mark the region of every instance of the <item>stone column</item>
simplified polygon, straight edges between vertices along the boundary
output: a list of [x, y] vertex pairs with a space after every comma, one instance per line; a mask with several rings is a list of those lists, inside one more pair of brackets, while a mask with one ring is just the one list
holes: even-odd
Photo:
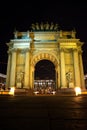
[[29, 90], [29, 51], [28, 47], [25, 51], [26, 55], [25, 56], [25, 65], [24, 78], [24, 88], [28, 88]]
[[55, 77], [56, 82], [54, 83], [56, 83], [55, 86], [56, 84], [55, 88], [58, 89], [58, 71], [59, 70], [55, 69], [55, 75], [56, 79]]
[[55, 69], [56, 75], [56, 87], [57, 89], [60, 88], [60, 72], [59, 67]]
[[78, 52], [77, 48], [76, 50], [75, 48], [73, 53], [74, 61], [74, 68], [75, 80], [75, 88], [76, 86], [81, 87], [80, 76], [79, 61]]
[[12, 50], [12, 55], [11, 62], [11, 66], [10, 79], [10, 87], [15, 87], [16, 83], [15, 78], [16, 80], [16, 49]]
[[31, 48], [30, 53], [30, 60], [29, 67], [30, 65], [29, 72], [29, 88], [32, 89], [32, 69], [33, 71], [32, 59], [33, 52]]
[[64, 53], [64, 49], [63, 48], [59, 51], [61, 51], [60, 54], [61, 66], [61, 88], [67, 88], [66, 84], [66, 80], [65, 69], [65, 60]]
[[32, 89], [33, 87], [33, 68], [32, 61], [34, 48], [34, 33], [32, 32], [29, 34], [31, 39], [30, 46], [30, 77], [29, 88]]
[[34, 88], [34, 69], [33, 67], [32, 74], [32, 88]]
[[30, 65], [30, 89], [33, 89], [34, 87], [34, 67], [31, 63]]
[[83, 66], [82, 55], [82, 51], [79, 52], [80, 65], [80, 72], [81, 84], [81, 88], [84, 89], [85, 89], [85, 85], [84, 74]]
[[11, 62], [11, 54], [12, 53], [8, 52], [8, 58], [7, 71], [6, 84], [6, 88], [9, 88], [10, 86], [10, 74]]
[[60, 65], [58, 63], [58, 88], [62, 87], [60, 85], [60, 75], [61, 77], [60, 70]]
[[33, 77], [32, 64], [30, 62], [30, 88], [31, 90], [33, 88], [32, 83], [32, 79], [33, 81], [32, 77]]

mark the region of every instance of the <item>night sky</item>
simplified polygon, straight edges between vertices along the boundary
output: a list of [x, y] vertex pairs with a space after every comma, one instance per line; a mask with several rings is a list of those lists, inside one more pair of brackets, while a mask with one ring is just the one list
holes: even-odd
[[0, 73], [2, 73], [6, 74], [7, 62], [8, 57], [7, 52], [8, 48], [6, 44], [8, 42], [13, 38], [13, 33], [15, 29], [19, 31], [26, 31], [30, 30], [30, 27], [32, 23], [36, 23], [37, 22], [39, 23], [48, 21], [49, 23], [53, 22], [54, 24], [57, 23], [58, 23], [61, 30], [71, 30], [75, 29], [77, 33], [77, 38], [79, 38], [81, 42], [84, 42], [84, 44], [82, 48], [83, 50], [83, 57], [84, 73], [87, 73], [87, 58], [86, 60], [87, 52], [87, 4], [79, 2], [80, 3], [76, 3], [73, 1], [60, 1], [56, 0], [52, 1], [45, 0], [47, 1], [32, 1], [34, 0], [26, 2], [26, 1], [15, 2], [17, 1], [7, 2], [6, 4], [6, 1], [0, 4]]

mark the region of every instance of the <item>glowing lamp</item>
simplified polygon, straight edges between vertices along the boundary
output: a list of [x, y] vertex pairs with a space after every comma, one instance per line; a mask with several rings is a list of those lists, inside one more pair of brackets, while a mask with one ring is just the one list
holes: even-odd
[[12, 95], [14, 95], [15, 87], [11, 87], [9, 94]]
[[79, 94], [81, 94], [81, 88], [79, 87], [75, 87], [75, 92], [77, 97]]

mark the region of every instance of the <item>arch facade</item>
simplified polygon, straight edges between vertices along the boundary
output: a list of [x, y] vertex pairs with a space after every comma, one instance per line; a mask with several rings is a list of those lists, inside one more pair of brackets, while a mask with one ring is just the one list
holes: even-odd
[[85, 88], [84, 79], [84, 74], [82, 58], [82, 47], [83, 43], [78, 39], [76, 37], [76, 32], [72, 31], [69, 32], [65, 31], [55, 31], [57, 30], [51, 31], [53, 30], [50, 31], [46, 30], [46, 31], [20, 32], [16, 31], [14, 34], [14, 39], [13, 39], [9, 41], [11, 42], [7, 43], [8, 47], [8, 57], [7, 76], [6, 83], [7, 87], [11, 87], [14, 86], [17, 88], [22, 88], [33, 89], [34, 87], [34, 79], [35, 65], [41, 60], [47, 60], [51, 61], [54, 65], [55, 66], [56, 78], [56, 88], [64, 89], [71, 88], [78, 86], [84, 89]]

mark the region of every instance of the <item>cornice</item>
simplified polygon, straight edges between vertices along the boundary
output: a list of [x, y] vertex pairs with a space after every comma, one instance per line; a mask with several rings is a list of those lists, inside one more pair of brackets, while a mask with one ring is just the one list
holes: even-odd
[[21, 42], [22, 43], [27, 42], [31, 42], [33, 40], [29, 39], [13, 39], [12, 38], [11, 43], [20, 43]]

